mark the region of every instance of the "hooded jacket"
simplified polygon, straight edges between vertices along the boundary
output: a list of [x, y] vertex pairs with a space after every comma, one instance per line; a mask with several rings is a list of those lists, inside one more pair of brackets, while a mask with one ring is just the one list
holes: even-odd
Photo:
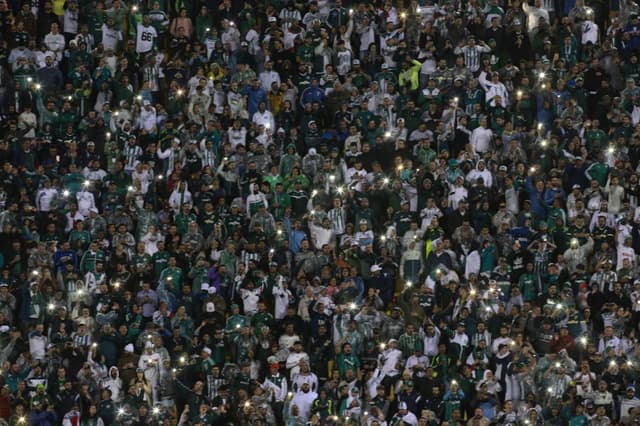
[[493, 181], [491, 172], [485, 168], [482, 170], [479, 169], [479, 164], [482, 163], [484, 164], [484, 160], [480, 159], [478, 162], [475, 169], [469, 172], [467, 176], [466, 180], [472, 183], [480, 177], [482, 177], [485, 185], [489, 189], [492, 185]]
[[[112, 366], [109, 370], [108, 376], [104, 379], [101, 384], [102, 389], [109, 389], [111, 392], [111, 399], [115, 402], [119, 402], [120, 400], [122, 388], [122, 381], [120, 378], [120, 372], [116, 366]], [[112, 371], [115, 371], [115, 377], [112, 376]]]

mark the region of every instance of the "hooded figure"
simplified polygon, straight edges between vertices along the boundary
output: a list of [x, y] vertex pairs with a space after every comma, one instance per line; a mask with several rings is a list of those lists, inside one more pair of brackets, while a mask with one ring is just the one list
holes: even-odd
[[103, 379], [101, 384], [103, 389], [109, 389], [111, 392], [112, 400], [116, 403], [120, 401], [123, 381], [120, 378], [120, 372], [116, 366], [112, 366], [109, 370], [108, 375], [105, 379]]
[[315, 148], [310, 148], [307, 155], [302, 159], [302, 165], [303, 173], [313, 179], [318, 172], [322, 167], [324, 159], [322, 155], [318, 154]]
[[485, 185], [487, 188], [491, 188], [493, 179], [492, 175], [490, 171], [486, 169], [485, 161], [482, 159], [478, 160], [478, 161], [475, 169], [470, 171], [467, 177], [467, 181], [472, 183], [482, 176]]
[[159, 354], [153, 352], [154, 347], [151, 342], [147, 341], [145, 345], [145, 351], [140, 357], [138, 364], [138, 368], [143, 369], [145, 378], [151, 385], [153, 404], [157, 399], [157, 391], [160, 365], [161, 359]]
[[280, 176], [289, 176], [294, 166], [301, 163], [301, 158], [297, 152], [295, 144], [291, 143], [285, 147], [285, 152], [282, 157], [280, 163]]

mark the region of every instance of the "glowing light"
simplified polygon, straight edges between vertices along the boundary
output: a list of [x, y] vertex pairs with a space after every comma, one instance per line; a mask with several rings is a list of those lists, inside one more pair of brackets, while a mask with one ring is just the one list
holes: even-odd
[[458, 97], [454, 97], [454, 99], [453, 99], [455, 104], [458, 104], [459, 100], [459, 99]]
[[518, 99], [521, 99], [523, 94], [522, 90], [518, 90], [520, 91], [517, 91], [517, 95]]
[[458, 383], [456, 380], [452, 380], [451, 383], [452, 386], [455, 385], [459, 384]]
[[115, 115], [113, 116], [117, 116], [115, 117], [119, 116], [119, 111], [115, 111], [113, 114]]
[[67, 197], [71, 194], [70, 193], [68, 190], [64, 190], [63, 192], [63, 196], [66, 197]]
[[335, 175], [330, 175], [329, 178], [330, 181], [334, 181], [335, 179]]
[[382, 242], [385, 242], [387, 239], [388, 238], [384, 235], [382, 235], [380, 239], [381, 239]]
[[160, 411], [159, 407], [154, 407], [153, 409], [153, 413], [154, 415], [158, 415], [160, 412]]
[[531, 167], [530, 169], [530, 173], [531, 171], [532, 173], [536, 171], [536, 168], [535, 167]]
[[123, 415], [125, 412], [126, 411], [122, 408], [121, 407], [118, 411], [119, 416], [120, 415]]
[[78, 295], [82, 295], [84, 294], [84, 290], [82, 289], [78, 289], [80, 290], [77, 290]]
[[410, 286], [411, 288], [413, 284], [412, 281], [407, 281], [406, 283], [406, 287], [410, 288]]
[[353, 15], [354, 11], [353, 9], [349, 9], [349, 15]]
[[387, 179], [386, 176], [383, 180], [383, 183], [386, 185], [388, 185], [390, 181], [388, 177]]
[[553, 391], [552, 387], [548, 387], [547, 390], [548, 393], [552, 393]]
[[277, 235], [282, 235], [283, 231], [280, 229], [279, 229], [276, 231]]
[[36, 91], [37, 90], [40, 90], [41, 88], [41, 84], [37, 83], [35, 86]]
[[317, 196], [318, 192], [317, 190], [313, 190], [311, 196], [312, 194], [312, 198], [313, 197]]
[[615, 152], [615, 148], [612, 146], [611, 145], [608, 149], [608, 153], [611, 154], [613, 154]]
[[540, 143], [543, 148], [547, 146], [548, 145], [548, 141], [545, 139], [540, 142]]
[[471, 289], [470, 291], [470, 295], [473, 296], [477, 295], [476, 294], [476, 290], [475, 289]]
[[110, 141], [111, 135], [111, 133], [110, 132], [106, 132], [106, 135], [105, 135], [108, 141], [109, 139]]
[[118, 281], [117, 280], [114, 284], [114, 286], [116, 289], [120, 287], [120, 282]]
[[545, 72], [540, 72], [539, 77], [540, 80], [543, 80], [546, 76]]
[[576, 247], [578, 247], [579, 243], [578, 239], [576, 238], [572, 238], [570, 242], [570, 245], [575, 248]]
[[342, 194], [344, 192], [344, 188], [341, 186], [337, 188], [337, 190], [338, 194]]
[[349, 306], [350, 309], [352, 310], [356, 310], [357, 308], [356, 304], [355, 303], [351, 303]]
[[402, 12], [401, 14], [401, 18], [404, 19], [406, 19], [407, 15], [405, 12]]
[[55, 305], [52, 303], [51, 302], [48, 306], [49, 311], [53, 311], [55, 309]]
[[563, 309], [563, 305], [561, 303], [557, 303], [559, 304], [556, 304], [556, 309], [560, 310]]
[[31, 83], [32, 81], [32, 77], [28, 77], [27, 80], [27, 82]]
[[82, 183], [84, 184], [82, 185], [86, 187], [90, 185], [90, 181], [88, 180], [86, 180]]
[[384, 138], [389, 138], [391, 137], [391, 133], [390, 131], [386, 131], [384, 135], [386, 137]]
[[486, 306], [485, 309], [486, 312], [491, 312], [491, 310], [492, 310], [490, 306]]
[[32, 275], [36, 276], [39, 275], [39, 271], [37, 270], [33, 270], [32, 273]]
[[138, 6], [136, 5], [135, 5], [132, 7], [132, 11], [135, 12], [139, 11], [138, 10]]
[[250, 403], [251, 402], [247, 401], [244, 403], [244, 407], [246, 408], [250, 407]]
[[94, 344], [93, 342], [91, 346], [94, 348], [97, 348], [98, 344], [94, 342]]
[[580, 343], [584, 346], [586, 346], [588, 342], [588, 341], [587, 337], [583, 336], [580, 339]]
[[210, 32], [210, 28], [208, 26], [206, 29], [206, 32]]
[[617, 364], [615, 360], [611, 360], [609, 364], [609, 366], [617, 366]]
[[386, 345], [385, 343], [381, 343], [380, 345], [380, 349], [383, 350], [385, 350], [386, 346]]
[[133, 192], [134, 188], [133, 186], [129, 186], [128, 189], [129, 192]]
[[555, 368], [560, 368], [561, 366], [560, 362], [556, 362], [555, 364]]
[[142, 100], [142, 96], [141, 95], [137, 95], [136, 98], [139, 102], [140, 101]]

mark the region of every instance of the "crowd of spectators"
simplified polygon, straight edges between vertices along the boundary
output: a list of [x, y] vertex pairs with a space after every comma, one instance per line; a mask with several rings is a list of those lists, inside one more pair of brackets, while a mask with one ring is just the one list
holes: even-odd
[[640, 346], [638, 340], [640, 313], [640, 82], [638, 5], [628, 0], [373, 0], [265, 0], [0, 0], [0, 425], [55, 426], [165, 425], [566, 426], [640, 424]]

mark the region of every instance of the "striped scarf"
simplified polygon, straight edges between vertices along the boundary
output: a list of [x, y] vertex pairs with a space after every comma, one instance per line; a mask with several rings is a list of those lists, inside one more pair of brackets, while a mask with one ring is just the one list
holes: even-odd
[[155, 92], [159, 91], [160, 86], [159, 85], [159, 67], [156, 65], [148, 65], [143, 68], [143, 81], [147, 81], [151, 90]]
[[245, 250], [241, 253], [241, 262], [245, 264], [248, 268], [248, 262], [252, 260], [258, 262], [260, 257], [259, 253], [255, 252], [249, 252]]
[[140, 148], [136, 145], [128, 145], [126, 149], [125, 155], [126, 161], [126, 166], [125, 168], [129, 170], [133, 170], [135, 168], [134, 165], [135, 161], [138, 159], [139, 151]]
[[204, 168], [204, 166], [208, 166], [215, 170], [216, 164], [216, 156], [213, 151], [208, 150], [204, 150], [203, 152], [202, 150], [202, 162]]
[[329, 210], [327, 214], [329, 218], [332, 225], [332, 228], [336, 235], [337, 236], [343, 235], [345, 231], [346, 217], [345, 211], [343, 207], [338, 207], [340, 208], [336, 208]]

